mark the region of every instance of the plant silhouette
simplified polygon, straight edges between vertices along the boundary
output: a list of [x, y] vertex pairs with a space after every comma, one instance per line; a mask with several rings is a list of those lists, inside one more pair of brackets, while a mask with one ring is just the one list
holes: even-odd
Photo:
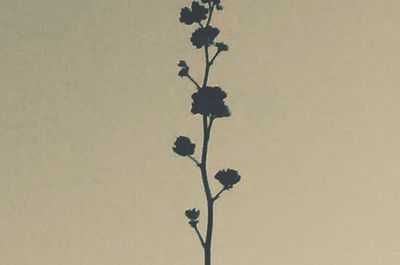
[[230, 190], [239, 182], [241, 178], [237, 170], [231, 169], [221, 170], [216, 173], [215, 179], [219, 181], [222, 186], [221, 190], [213, 196], [210, 188], [207, 167], [207, 161], [208, 147], [211, 134], [212, 126], [216, 119], [230, 117], [231, 113], [225, 102], [227, 94], [223, 89], [217, 86], [209, 86], [208, 81], [211, 68], [220, 54], [228, 51], [228, 45], [222, 42], [214, 42], [220, 32], [218, 28], [211, 26], [212, 19], [214, 12], [220, 12], [224, 9], [221, 4], [221, 0], [201, 0], [192, 2], [191, 6], [182, 8], [180, 14], [180, 22], [187, 25], [196, 25], [196, 29], [192, 34], [190, 41], [195, 48], [203, 50], [205, 63], [203, 80], [200, 85], [191, 75], [189, 67], [184, 59], [178, 62], [179, 69], [178, 76], [189, 79], [194, 85], [197, 91], [192, 94], [192, 106], [191, 110], [192, 114], [201, 116], [203, 129], [203, 140], [201, 154], [201, 161], [197, 160], [194, 156], [196, 146], [189, 137], [183, 136], [178, 136], [172, 149], [177, 155], [191, 159], [199, 169], [204, 189], [207, 206], [207, 221], [205, 238], [198, 228], [198, 220], [200, 216], [200, 210], [194, 209], [189, 209], [185, 211], [185, 215], [189, 219], [189, 223], [196, 233], [204, 252], [204, 265], [211, 265], [211, 251], [213, 231], [214, 215], [214, 203], [219, 199], [223, 192]]

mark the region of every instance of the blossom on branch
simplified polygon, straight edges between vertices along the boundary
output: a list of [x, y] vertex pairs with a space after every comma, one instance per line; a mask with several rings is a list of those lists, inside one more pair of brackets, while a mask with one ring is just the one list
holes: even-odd
[[200, 210], [196, 210], [195, 208], [187, 210], [185, 212], [186, 217], [190, 220], [189, 223], [194, 229], [196, 227], [198, 223], [198, 219], [200, 215]]
[[200, 214], [200, 210], [196, 210], [194, 207], [193, 209], [189, 209], [185, 211], [185, 213], [186, 217], [190, 220], [197, 220], [199, 218]]
[[175, 153], [181, 156], [190, 156], [194, 154], [195, 146], [188, 137], [184, 136], [179, 136], [176, 140], [174, 144], [174, 147], [172, 148]]
[[196, 29], [193, 33], [191, 39], [192, 45], [199, 49], [203, 47], [204, 46], [208, 46], [212, 44], [213, 44], [215, 38], [219, 35], [220, 31], [218, 28], [207, 26], [208, 27], [200, 28]]
[[229, 48], [228, 45], [223, 42], [217, 42], [219, 43], [215, 43], [216, 48], [217, 46], [218, 52], [228, 51]]
[[196, 22], [197, 23], [199, 23], [207, 18], [208, 9], [196, 1], [193, 1], [191, 6], [191, 10], [189, 7], [185, 7], [181, 9], [180, 18], [180, 22], [185, 23], [183, 24], [191, 25]]
[[226, 106], [224, 100], [228, 96], [221, 88], [217, 87], [205, 87], [200, 89], [192, 95], [192, 107], [191, 112], [194, 114], [200, 114], [215, 118], [230, 117], [230, 112], [228, 106]]
[[225, 170], [219, 170], [215, 176], [215, 180], [216, 179], [223, 185], [225, 189], [230, 189], [236, 184], [240, 181], [241, 178], [237, 171], [232, 169], [229, 169]]

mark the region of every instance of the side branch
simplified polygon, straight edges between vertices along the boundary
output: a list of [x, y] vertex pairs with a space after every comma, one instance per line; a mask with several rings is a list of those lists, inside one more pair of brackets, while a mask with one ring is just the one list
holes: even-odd
[[210, 65], [212, 65], [217, 57], [221, 52], [222, 51], [217, 51], [213, 57], [210, 62]]
[[189, 80], [195, 85], [198, 90], [201, 88], [199, 84], [195, 81], [189, 73], [186, 75]]
[[215, 5], [216, 4], [211, 3], [211, 0], [208, 4], [209, 8], [209, 14], [206, 24], [206, 26], [209, 26], [211, 22], [212, 17]]
[[194, 229], [199, 239], [201, 244], [204, 248], [205, 244], [205, 242], [197, 226], [197, 224], [193, 226]]
[[223, 192], [227, 190], [227, 188], [225, 187], [220, 190], [222, 191], [220, 191], [214, 196], [212, 200], [215, 201], [220, 198], [220, 196]]
[[200, 167], [201, 165], [199, 161], [198, 163], [198, 160], [192, 156], [188, 156], [188, 158], [192, 160], [196, 165], [196, 166]]

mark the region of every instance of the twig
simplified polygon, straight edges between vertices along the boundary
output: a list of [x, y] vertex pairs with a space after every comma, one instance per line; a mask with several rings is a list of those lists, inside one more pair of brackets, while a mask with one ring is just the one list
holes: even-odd
[[218, 50], [213, 57], [210, 62], [210, 65], [212, 65], [217, 57], [221, 52], [222, 51]]
[[201, 88], [199, 84], [194, 80], [190, 74], [188, 74], [186, 75], [189, 80], [192, 81], [192, 82], [196, 87], [198, 90]]
[[198, 163], [198, 160], [192, 156], [188, 156], [190, 160], [191, 159], [196, 165], [196, 166], [200, 167], [201, 165], [199, 161]]
[[211, 133], [211, 130], [215, 117], [210, 117], [208, 128]]
[[194, 229], [196, 233], [197, 234], [201, 244], [204, 248], [205, 244], [205, 242], [199, 230], [198, 229], [197, 224], [191, 227], [195, 228]]
[[217, 201], [215, 200], [219, 199], [220, 195], [225, 191], [228, 189], [225, 187], [220, 190], [222, 191], [220, 191], [213, 197], [213, 201]]
[[215, 5], [211, 3], [211, 0], [208, 4], [210, 12], [209, 10], [209, 14], [208, 19], [206, 25], [207, 26], [209, 26], [210, 23], [212, 18], [213, 10]]

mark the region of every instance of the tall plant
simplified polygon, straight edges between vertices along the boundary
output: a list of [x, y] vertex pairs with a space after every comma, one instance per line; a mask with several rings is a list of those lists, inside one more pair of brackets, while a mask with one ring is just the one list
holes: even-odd
[[200, 115], [202, 119], [203, 135], [203, 140], [200, 161], [194, 157], [195, 149], [195, 145], [187, 136], [178, 136], [172, 149], [176, 154], [191, 159], [199, 169], [204, 189], [207, 206], [207, 223], [205, 236], [204, 237], [198, 227], [200, 210], [194, 209], [186, 210], [185, 215], [189, 219], [189, 223], [197, 235], [204, 252], [204, 265], [211, 265], [211, 252], [213, 231], [214, 215], [214, 204], [219, 199], [223, 192], [230, 190], [239, 182], [241, 178], [237, 171], [233, 169], [225, 169], [218, 171], [215, 175], [215, 179], [219, 181], [223, 187], [214, 196], [210, 188], [207, 167], [207, 162], [208, 148], [213, 124], [217, 119], [230, 117], [231, 113], [225, 102], [227, 94], [224, 90], [217, 86], [210, 86], [208, 82], [211, 68], [221, 54], [228, 51], [228, 46], [224, 43], [215, 41], [221, 31], [211, 25], [213, 14], [218, 11], [223, 11], [221, 0], [202, 0], [192, 2], [191, 6], [182, 8], [180, 14], [180, 22], [187, 25], [194, 25], [197, 27], [193, 32], [190, 40], [193, 46], [198, 49], [202, 49], [204, 53], [204, 75], [201, 83], [197, 82], [190, 74], [190, 67], [183, 59], [177, 64], [180, 68], [178, 75], [191, 81], [197, 90], [192, 94], [192, 105], [191, 112], [195, 115]]

